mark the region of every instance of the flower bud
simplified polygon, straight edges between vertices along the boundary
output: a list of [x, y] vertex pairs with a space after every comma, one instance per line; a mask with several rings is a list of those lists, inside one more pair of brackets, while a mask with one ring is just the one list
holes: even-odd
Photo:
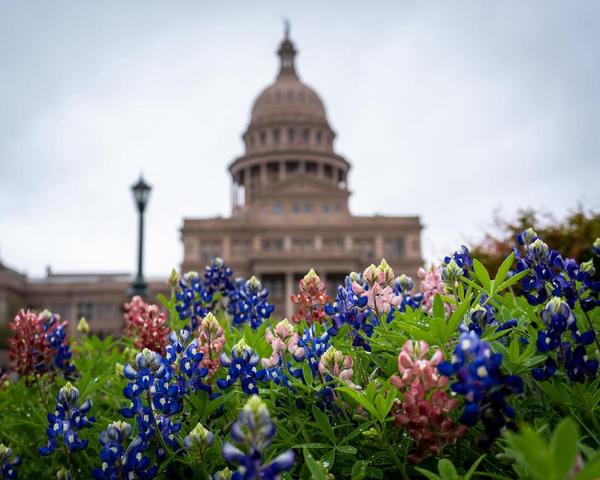
[[538, 236], [536, 232], [530, 227], [520, 233], [517, 237], [517, 241], [522, 245], [526, 246], [530, 244], [537, 239], [538, 239]]
[[594, 241], [592, 249], [595, 255], [600, 256], [600, 238], [598, 238]]
[[190, 433], [184, 439], [184, 446], [188, 449], [193, 449], [201, 453], [208, 447], [212, 445], [214, 438], [213, 433], [209, 431], [199, 422]]
[[179, 280], [179, 276], [175, 268], [172, 268], [171, 272], [168, 278], [167, 283], [170, 287], [175, 288], [178, 286]]
[[526, 252], [528, 257], [537, 265], [544, 261], [548, 256], [549, 248], [545, 242], [538, 238], [526, 247]]
[[464, 272], [462, 268], [458, 265], [454, 259], [451, 259], [449, 263], [445, 267], [442, 272], [442, 278], [447, 288], [453, 289], [461, 276], [463, 276]]
[[379, 283], [386, 286], [390, 284], [394, 279], [394, 272], [385, 259], [382, 259], [378, 267], [379, 273]]
[[62, 467], [56, 472], [56, 476], [57, 480], [72, 480], [72, 476], [71, 472], [64, 467]]
[[592, 259], [589, 260], [589, 261], [581, 263], [580, 267], [582, 271], [592, 276], [595, 274], [595, 270], [594, 263]]
[[68, 404], [72, 404], [76, 403], [79, 395], [79, 390], [75, 387], [69, 382], [68, 382], [60, 389], [57, 397], [59, 402]]
[[251, 291], [258, 292], [262, 290], [262, 285], [261, 283], [256, 276], [253, 275], [246, 283], [246, 288]]
[[403, 293], [409, 293], [413, 288], [413, 282], [412, 278], [404, 274], [401, 274], [400, 276], [396, 278], [396, 281], [400, 287]]
[[124, 373], [124, 365], [122, 364], [117, 362], [115, 365], [115, 374], [118, 376], [122, 376]]
[[77, 331], [85, 335], [89, 333], [90, 329], [89, 325], [85, 317], [81, 317], [81, 318], [77, 326]]

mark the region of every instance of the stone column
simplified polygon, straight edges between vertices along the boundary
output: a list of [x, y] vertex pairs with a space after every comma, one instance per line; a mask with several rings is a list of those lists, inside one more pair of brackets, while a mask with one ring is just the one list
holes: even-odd
[[287, 271], [285, 274], [285, 292], [284, 303], [286, 314], [286, 316], [290, 322], [294, 312], [293, 304], [291, 302], [290, 297], [294, 292], [294, 287], [293, 272]]
[[376, 235], [375, 238], [375, 242], [374, 249], [375, 259], [377, 263], [384, 257], [384, 243], [382, 235]]

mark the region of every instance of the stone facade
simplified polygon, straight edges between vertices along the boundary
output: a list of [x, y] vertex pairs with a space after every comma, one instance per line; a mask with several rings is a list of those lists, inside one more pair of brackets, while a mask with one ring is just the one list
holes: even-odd
[[328, 121], [324, 105], [317, 93], [301, 81], [295, 67], [296, 49], [287, 34], [279, 49], [280, 69], [275, 82], [258, 95], [253, 106], [249, 125], [242, 136], [246, 152], [230, 164], [232, 213], [231, 218], [185, 219], [181, 233], [184, 246], [183, 271], [200, 270], [215, 256], [222, 256], [238, 276], [257, 275], [270, 290], [270, 300], [277, 305], [276, 314], [290, 316], [293, 311], [289, 297], [295, 291], [298, 280], [311, 268], [315, 268], [331, 290], [349, 271], [358, 271], [384, 257], [396, 271], [414, 274], [422, 262], [420, 240], [421, 223], [418, 217], [352, 216], [348, 203], [350, 192], [348, 184], [349, 162], [334, 151], [335, 134]]

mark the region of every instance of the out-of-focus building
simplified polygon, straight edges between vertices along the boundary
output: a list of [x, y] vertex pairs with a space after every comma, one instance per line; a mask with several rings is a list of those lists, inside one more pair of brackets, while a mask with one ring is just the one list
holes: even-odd
[[[101, 335], [119, 334], [123, 326], [123, 305], [129, 298], [128, 293], [132, 280], [132, 275], [127, 273], [55, 273], [48, 268], [45, 277], [31, 279], [0, 263], [0, 326], [6, 326], [20, 308], [47, 309], [70, 321], [69, 327], [72, 334], [80, 317], [85, 317], [94, 333]], [[151, 298], [160, 293], [167, 294], [168, 288], [164, 279], [148, 281]]]
[[[348, 179], [351, 164], [334, 150], [335, 134], [328, 121], [324, 104], [316, 92], [300, 80], [295, 65], [296, 50], [287, 33], [279, 48], [280, 68], [275, 82], [264, 90], [254, 102], [249, 125], [242, 137], [246, 152], [230, 164], [232, 203], [232, 215], [228, 218], [184, 219], [181, 235], [184, 245], [183, 271], [195, 270], [200, 272], [216, 256], [223, 257], [238, 276], [257, 275], [270, 290], [270, 301], [276, 305], [275, 316], [290, 316], [293, 309], [288, 297], [296, 290], [298, 280], [311, 268], [315, 268], [331, 290], [351, 271], [361, 271], [369, 264], [385, 257], [396, 272], [414, 274], [422, 263], [420, 237], [421, 224], [418, 216], [356, 216], [351, 214], [348, 203], [350, 193]], [[122, 306], [127, 299], [132, 276], [126, 273], [54, 273], [49, 268], [45, 278], [32, 279], [0, 264], [0, 327], [6, 326], [19, 308], [49, 309], [70, 320], [73, 330], [81, 316], [86, 317], [93, 332], [101, 334], [119, 334], [123, 327]], [[168, 291], [165, 279], [149, 280], [149, 289], [152, 297]]]
[[250, 122], [242, 137], [246, 152], [230, 164], [232, 215], [228, 218], [185, 219], [181, 232], [184, 245], [183, 271], [199, 270], [215, 256], [222, 256], [239, 276], [257, 275], [270, 290], [270, 299], [277, 305], [279, 314], [290, 316], [293, 309], [288, 297], [296, 290], [298, 280], [313, 267], [330, 288], [341, 282], [350, 271], [360, 271], [369, 264], [385, 257], [395, 271], [413, 274], [422, 263], [420, 233], [422, 227], [418, 216], [356, 216], [351, 214], [348, 203], [350, 193], [348, 179], [351, 164], [334, 150], [335, 133], [328, 121], [324, 104], [316, 91], [301, 81], [295, 66], [296, 49], [287, 32], [278, 50], [280, 66], [275, 82], [262, 91], [256, 99], [252, 108]]

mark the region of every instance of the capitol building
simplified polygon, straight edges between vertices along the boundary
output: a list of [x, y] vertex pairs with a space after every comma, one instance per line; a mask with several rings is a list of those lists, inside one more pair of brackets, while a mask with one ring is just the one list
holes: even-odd
[[[244, 153], [230, 162], [232, 212], [229, 218], [185, 218], [181, 230], [184, 252], [180, 271], [203, 270], [213, 257], [220, 256], [231, 266], [236, 276], [256, 275], [270, 291], [270, 301], [275, 304], [277, 317], [291, 316], [294, 309], [288, 297], [296, 290], [298, 281], [312, 267], [326, 283], [330, 294], [350, 271], [361, 271], [369, 264], [385, 258], [395, 271], [413, 275], [422, 263], [420, 235], [422, 226], [418, 216], [354, 216], [349, 209], [351, 163], [334, 150], [335, 134], [328, 120], [324, 103], [316, 91], [301, 80], [296, 63], [297, 51], [287, 32], [278, 49], [279, 67], [275, 81], [259, 94], [252, 107], [250, 121], [243, 135]], [[126, 299], [132, 277], [129, 273], [99, 274], [90, 273], [76, 274], [48, 272], [45, 278], [31, 279], [0, 264], [0, 324], [6, 325], [18, 307], [48, 308], [71, 320], [72, 328], [81, 316], [86, 316], [93, 331], [104, 334], [120, 332], [122, 325], [121, 305]], [[148, 282], [151, 295], [168, 290], [164, 279]]]

